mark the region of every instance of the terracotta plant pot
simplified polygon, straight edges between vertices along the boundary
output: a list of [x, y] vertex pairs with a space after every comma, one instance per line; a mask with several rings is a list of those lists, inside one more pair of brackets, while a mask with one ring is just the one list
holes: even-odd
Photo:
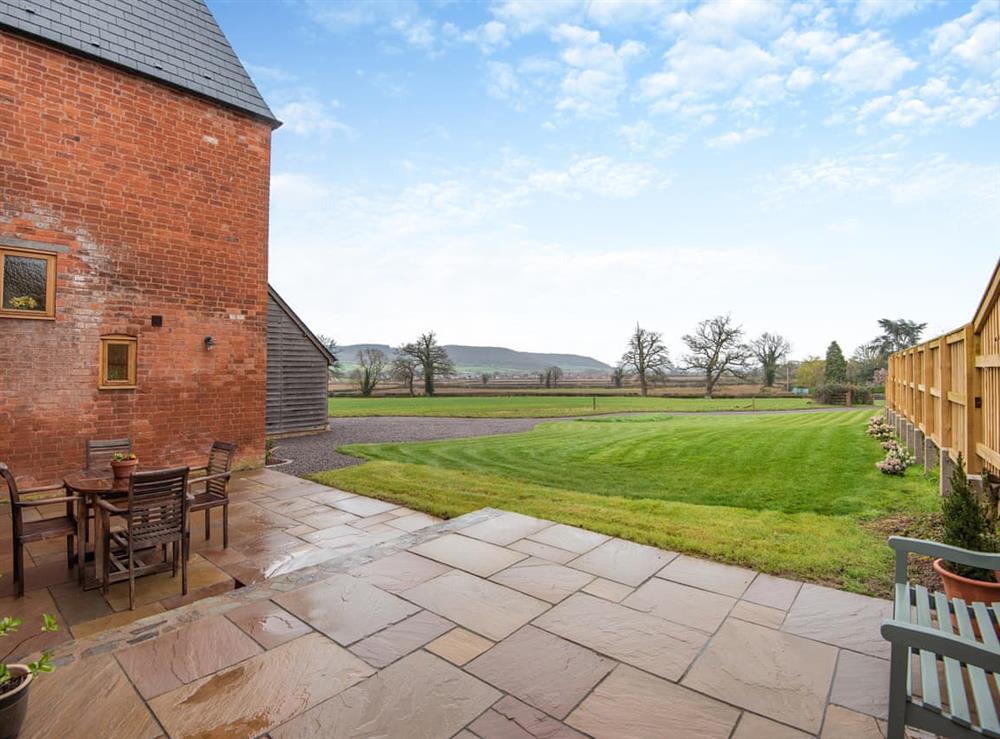
[[933, 561], [933, 568], [941, 578], [945, 593], [949, 599], [958, 597], [963, 599], [966, 603], [977, 602], [991, 603], [1000, 601], [1000, 583], [975, 580], [961, 576], [951, 572], [944, 567], [942, 558]]
[[112, 461], [111, 465], [115, 479], [126, 479], [131, 476], [138, 464], [138, 459], [131, 459], [133, 460], [116, 461]]
[[24, 676], [18, 685], [11, 690], [0, 695], [0, 739], [13, 739], [18, 736], [27, 711], [29, 687], [34, 678], [27, 666], [20, 664], [7, 664], [8, 669], [12, 677]]

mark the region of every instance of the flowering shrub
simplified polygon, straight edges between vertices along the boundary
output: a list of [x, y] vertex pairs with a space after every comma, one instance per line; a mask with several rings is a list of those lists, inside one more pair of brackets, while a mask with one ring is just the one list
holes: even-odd
[[877, 468], [885, 474], [896, 475], [903, 475], [907, 467], [911, 466], [915, 462], [914, 458], [906, 449], [899, 446], [897, 442], [894, 441], [890, 442], [883, 442], [883, 448], [889, 443], [895, 444], [895, 448], [888, 449], [885, 459], [876, 463]]
[[887, 440], [892, 439], [895, 434], [894, 430], [891, 424], [886, 420], [884, 416], [877, 415], [870, 418], [866, 427], [866, 434], [871, 437], [880, 440]]
[[895, 453], [901, 450], [899, 443], [894, 439], [888, 439], [881, 442], [880, 446], [883, 450], [887, 452], [891, 452]]

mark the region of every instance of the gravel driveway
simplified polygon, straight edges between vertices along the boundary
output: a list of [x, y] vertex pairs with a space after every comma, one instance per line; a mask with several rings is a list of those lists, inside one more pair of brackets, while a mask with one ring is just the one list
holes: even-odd
[[279, 471], [300, 476], [308, 473], [360, 464], [365, 460], [335, 452], [337, 447], [358, 443], [385, 443], [458, 438], [521, 432], [531, 430], [536, 424], [555, 419], [481, 419], [434, 417], [358, 417], [331, 419], [331, 431], [318, 434], [277, 440], [275, 444], [275, 456], [292, 461], [275, 469]]

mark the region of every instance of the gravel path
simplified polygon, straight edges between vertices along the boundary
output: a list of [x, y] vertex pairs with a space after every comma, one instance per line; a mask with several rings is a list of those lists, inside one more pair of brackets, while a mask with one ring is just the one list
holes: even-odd
[[[445, 439], [516, 433], [532, 430], [538, 423], [573, 420], [575, 418], [532, 418], [498, 419], [436, 417], [349, 417], [331, 419], [331, 430], [323, 433], [277, 440], [275, 447], [275, 456], [292, 461], [274, 468], [279, 471], [301, 476], [309, 473], [361, 464], [364, 460], [336, 452], [337, 447], [359, 443], [385, 443]], [[781, 411], [729, 411], [697, 412], [692, 415], [707, 415], [809, 413], [841, 412], [864, 408], [856, 405], [853, 409], [841, 408], [821, 408]], [[609, 415], [643, 415], [625, 413]], [[685, 415], [674, 412], [669, 415]]]
[[300, 476], [308, 473], [360, 464], [365, 460], [335, 452], [336, 448], [349, 444], [362, 443], [384, 443], [458, 438], [521, 432], [530, 430], [539, 423], [554, 419], [480, 419], [437, 417], [356, 417], [332, 419], [330, 431], [319, 434], [276, 440], [275, 456], [293, 461], [274, 469], [279, 471]]

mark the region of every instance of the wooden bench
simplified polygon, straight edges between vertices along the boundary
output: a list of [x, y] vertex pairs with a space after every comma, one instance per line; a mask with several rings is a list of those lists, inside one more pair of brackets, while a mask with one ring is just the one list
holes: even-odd
[[[990, 570], [1000, 569], [1000, 555], [975, 552], [928, 541], [892, 536], [888, 542], [895, 551], [895, 595], [894, 618], [883, 622], [880, 633], [891, 643], [889, 718], [887, 739], [904, 739], [906, 725], [947, 737], [963, 738], [1000, 737], [1000, 726], [996, 696], [1000, 694], [1000, 643], [996, 626], [1000, 620], [1000, 603], [967, 603], [958, 598], [950, 600], [942, 593], [929, 591], [923, 586], [909, 583], [907, 577], [907, 553], [914, 553]], [[919, 685], [915, 685], [911, 669], [914, 654], [919, 661]]]

